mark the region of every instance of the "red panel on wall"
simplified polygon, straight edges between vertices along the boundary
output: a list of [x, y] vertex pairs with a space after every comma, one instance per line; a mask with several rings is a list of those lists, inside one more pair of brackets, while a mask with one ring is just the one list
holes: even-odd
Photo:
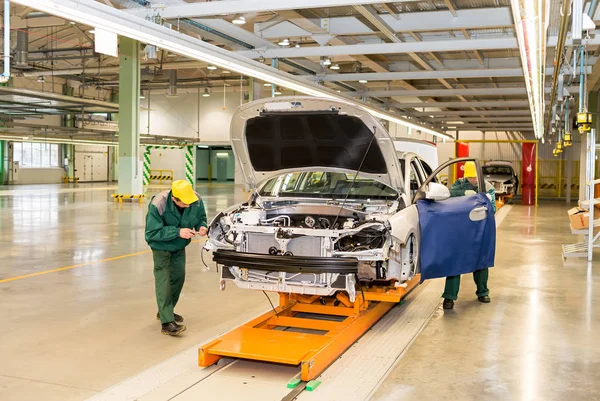
[[535, 192], [536, 160], [536, 143], [523, 143], [522, 146], [522, 201], [522, 205], [535, 205]]
[[[469, 155], [469, 143], [457, 142], [456, 143], [456, 156], [457, 158], [464, 157], [468, 157]], [[461, 178], [463, 177], [464, 173], [464, 163], [457, 163], [456, 179]]]

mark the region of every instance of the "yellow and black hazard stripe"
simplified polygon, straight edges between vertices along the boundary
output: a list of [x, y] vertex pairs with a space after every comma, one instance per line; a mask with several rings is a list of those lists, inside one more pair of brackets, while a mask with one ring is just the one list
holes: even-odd
[[149, 178], [151, 180], [173, 180], [173, 177], [170, 175], [150, 175]]
[[552, 183], [541, 183], [540, 186], [541, 189], [556, 189], [556, 184]]
[[116, 200], [121, 201], [127, 199], [132, 199], [130, 200], [137, 199], [141, 200], [147, 195], [143, 194], [131, 195], [132, 194], [113, 194], [110, 196]]

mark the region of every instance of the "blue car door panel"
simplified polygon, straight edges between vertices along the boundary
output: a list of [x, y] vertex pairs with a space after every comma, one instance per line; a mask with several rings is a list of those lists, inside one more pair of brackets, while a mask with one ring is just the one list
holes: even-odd
[[456, 197], [436, 202], [428, 200], [417, 200], [417, 207], [419, 215], [421, 236], [420, 257], [421, 280], [459, 275], [494, 266], [496, 238], [496, 232], [495, 221], [492, 204], [484, 192], [475, 195]]

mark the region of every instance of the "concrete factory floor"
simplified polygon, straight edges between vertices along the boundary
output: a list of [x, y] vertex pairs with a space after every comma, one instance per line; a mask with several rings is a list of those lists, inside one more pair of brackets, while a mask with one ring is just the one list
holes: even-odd
[[[207, 257], [208, 271], [200, 259], [201, 241], [188, 247], [187, 281], [177, 312], [185, 316], [188, 329], [179, 339], [160, 335], [154, 296], [151, 254], [144, 241], [144, 220], [147, 203], [116, 203], [108, 196], [114, 190], [105, 184], [80, 184], [76, 189], [58, 186], [0, 187], [0, 317], [0, 400], [82, 400], [246, 320], [270, 307], [261, 292], [243, 291], [229, 285], [226, 292], [218, 291], [218, 276]], [[375, 394], [376, 400], [499, 400], [600, 399], [600, 347], [596, 346], [600, 328], [599, 300], [600, 284], [598, 271], [588, 270], [582, 259], [562, 264], [560, 244], [577, 241], [569, 232], [564, 203], [546, 201], [537, 208], [514, 205], [498, 231], [497, 263], [490, 275], [491, 305], [477, 303], [471, 278], [465, 275], [459, 301], [453, 311], [439, 311]], [[211, 217], [220, 209], [246, 198], [245, 192], [229, 184], [204, 184], [197, 186]]]

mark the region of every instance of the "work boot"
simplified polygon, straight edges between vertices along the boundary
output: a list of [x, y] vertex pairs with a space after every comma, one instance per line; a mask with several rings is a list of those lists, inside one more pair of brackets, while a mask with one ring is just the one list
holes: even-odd
[[[176, 323], [180, 323], [184, 321], [184, 318], [180, 315], [174, 313], [174, 318]], [[160, 317], [158, 312], [156, 316], [157, 320], [160, 320]]]
[[443, 305], [443, 309], [449, 309], [447, 310], [453, 309], [454, 305], [454, 300], [448, 299], [444, 299]]
[[180, 334], [181, 333], [186, 330], [186, 326], [177, 324], [178, 323], [172, 322], [168, 322], [170, 323], [166, 323], [162, 324], [162, 328], [161, 333], [167, 335], [175, 336]]
[[491, 301], [490, 297], [486, 295], [487, 296], [482, 296], [478, 297], [478, 301], [484, 303], [490, 303]]

